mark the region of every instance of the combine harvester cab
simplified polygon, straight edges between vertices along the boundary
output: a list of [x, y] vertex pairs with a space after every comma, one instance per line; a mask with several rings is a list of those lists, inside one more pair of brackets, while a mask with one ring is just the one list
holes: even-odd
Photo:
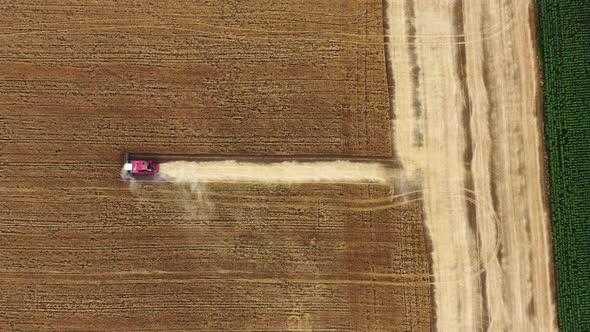
[[157, 160], [136, 158], [133, 157], [128, 154], [125, 154], [125, 158], [124, 169], [129, 176], [136, 177], [153, 176], [158, 174], [160, 169], [160, 165]]

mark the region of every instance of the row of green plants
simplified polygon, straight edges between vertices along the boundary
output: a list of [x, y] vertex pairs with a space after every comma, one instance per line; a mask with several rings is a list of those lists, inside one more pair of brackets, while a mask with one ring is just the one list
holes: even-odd
[[560, 331], [590, 331], [590, 2], [586, 0], [538, 0], [538, 31], [544, 94], [545, 116], [545, 137], [548, 159], [549, 191], [553, 237], [555, 277], [556, 281], [558, 319]]

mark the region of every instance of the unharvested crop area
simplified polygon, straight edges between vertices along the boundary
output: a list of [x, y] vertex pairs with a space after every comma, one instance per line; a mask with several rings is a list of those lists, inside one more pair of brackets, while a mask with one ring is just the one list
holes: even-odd
[[555, 261], [555, 269], [560, 331], [580, 331], [590, 329], [590, 290], [588, 283], [590, 276], [590, 256], [587, 249], [588, 238], [590, 234], [590, 206], [587, 202], [587, 194], [590, 187], [588, 157], [590, 153], [590, 123], [586, 114], [589, 108], [590, 93], [587, 88], [590, 84], [590, 55], [587, 51], [590, 47], [590, 35], [588, 23], [590, 9], [584, 2], [573, 0], [566, 1], [544, 0], [539, 2], [540, 30], [539, 42], [543, 60], [545, 100], [545, 129], [549, 164], [549, 177]]
[[420, 202], [392, 200], [389, 184], [287, 184], [221, 183], [178, 185], [159, 183], [125, 183], [118, 181], [123, 151], [171, 154], [264, 155], [293, 155], [391, 157], [392, 150], [388, 92], [383, 43], [383, 19], [381, 1], [313, 2], [292, 0], [272, 3], [265, 1], [136, 1], [124, 4], [118, 1], [53, 1], [1, 4], [0, 19], [0, 317], [0, 330], [164, 330], [353, 330], [357, 331], [430, 330], [432, 316], [429, 270]]
[[295, 0], [272, 3], [265, 1], [136, 1], [128, 6], [116, 1], [54, 1], [6, 5], [2, 7], [0, 39], [2, 128], [8, 144], [4, 149], [7, 161], [36, 162], [41, 152], [44, 160], [62, 160], [119, 164], [121, 151], [173, 154], [220, 154], [283, 155], [287, 154], [387, 156], [391, 154], [388, 99], [385, 66], [381, 0], [345, 1], [336, 6], [329, 0], [314, 2]]
[[134, 330], [310, 330], [427, 330], [430, 324], [428, 270], [418, 202], [381, 210], [369, 211], [386, 203], [370, 199], [389, 197], [389, 187], [381, 185], [312, 185], [210, 184], [207, 188], [145, 182], [135, 184], [131, 193], [127, 184], [113, 181], [89, 180], [66, 186], [57, 180], [41, 185], [33, 183], [35, 178], [8, 185], [10, 193], [2, 192], [2, 267], [0, 291], [3, 295], [0, 325], [5, 330], [13, 326], [23, 330]]

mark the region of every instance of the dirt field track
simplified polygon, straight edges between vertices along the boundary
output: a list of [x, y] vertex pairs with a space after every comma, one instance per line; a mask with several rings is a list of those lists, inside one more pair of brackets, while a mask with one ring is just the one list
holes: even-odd
[[136, 1], [124, 5], [117, 1], [53, 1], [0, 4], [0, 331], [58, 330], [141, 331], [222, 330], [429, 331], [432, 318], [427, 252], [419, 202], [381, 208], [391, 202], [389, 185], [349, 184], [282, 185], [212, 184], [206, 187], [145, 183], [128, 184], [119, 181], [123, 151], [175, 154], [260, 155], [315, 155], [321, 157], [387, 157], [391, 155], [389, 102], [383, 42], [383, 20], [381, 1], [344, 1], [335, 8], [332, 1], [293, 1], [270, 3], [266, 1]]

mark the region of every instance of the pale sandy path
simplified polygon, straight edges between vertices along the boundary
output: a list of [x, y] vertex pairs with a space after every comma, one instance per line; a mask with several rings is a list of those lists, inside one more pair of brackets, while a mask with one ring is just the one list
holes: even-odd
[[537, 101], [539, 90], [534, 37], [530, 18], [532, 1], [439, 1], [433, 0], [407, 1], [389, 0], [386, 12], [391, 42], [388, 46], [394, 81], [394, 135], [397, 157], [404, 166], [408, 178], [423, 183], [425, 219], [432, 245], [432, 271], [435, 283], [436, 327], [441, 331], [468, 331], [479, 330], [502, 331], [556, 331], [555, 307], [551, 279], [551, 254], [547, 207], [543, 184], [542, 134]]
[[196, 183], [216, 181], [229, 181], [285, 183], [337, 182], [357, 182], [388, 183], [391, 179], [391, 169], [380, 163], [354, 162], [340, 160], [319, 162], [294, 162], [290, 161], [270, 163], [243, 162], [232, 160], [224, 160], [220, 161], [174, 161], [161, 164], [159, 177], [164, 180], [180, 183]]

